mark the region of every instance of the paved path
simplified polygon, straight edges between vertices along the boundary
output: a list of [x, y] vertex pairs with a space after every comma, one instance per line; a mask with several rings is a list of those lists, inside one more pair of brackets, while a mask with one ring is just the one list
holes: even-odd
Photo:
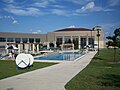
[[48, 67], [41, 69], [40, 69], [33, 71], [23, 74], [18, 75], [8, 78], [1, 80], [0, 81], [0, 90], [65, 90], [64, 86], [65, 86], [66, 83], [70, 80], [83, 69], [87, 66], [93, 57], [96, 53], [97, 52], [89, 52], [91, 53], [87, 53], [86, 56], [82, 57], [81, 59], [77, 61], [73, 61], [65, 62], [58, 64]]

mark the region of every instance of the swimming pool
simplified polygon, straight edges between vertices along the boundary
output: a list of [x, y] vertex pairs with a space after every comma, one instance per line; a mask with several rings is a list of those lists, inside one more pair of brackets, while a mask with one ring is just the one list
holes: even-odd
[[51, 55], [50, 55], [39, 57], [34, 58], [34, 60], [51, 60], [64, 61], [72, 61], [85, 54], [86, 53], [81, 51], [79, 52], [68, 52], [58, 53]]

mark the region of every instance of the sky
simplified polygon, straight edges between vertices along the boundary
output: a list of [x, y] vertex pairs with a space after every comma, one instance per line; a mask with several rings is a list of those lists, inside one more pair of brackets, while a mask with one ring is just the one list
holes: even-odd
[[0, 32], [9, 32], [28, 33], [33, 33], [35, 34], [51, 32], [57, 30], [65, 28], [86, 28], [91, 29], [96, 26], [102, 26], [103, 28], [103, 30], [106, 36], [111, 35], [112, 35], [115, 29], [120, 27], [120, 0], [0, 0]]

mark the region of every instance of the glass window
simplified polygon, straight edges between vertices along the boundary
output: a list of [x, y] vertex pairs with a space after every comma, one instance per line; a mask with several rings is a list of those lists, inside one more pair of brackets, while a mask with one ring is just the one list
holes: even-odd
[[2, 37], [0, 37], [0, 42], [6, 42], [6, 38]]
[[85, 48], [83, 47], [86, 46], [86, 38], [81, 38], [81, 48]]
[[91, 48], [94, 48], [94, 38], [88, 38], [88, 45], [91, 45]]
[[29, 38], [29, 42], [31, 43], [34, 43], [34, 38]]
[[56, 41], [57, 39], [56, 44], [58, 48], [62, 43], [62, 37], [57, 37]]
[[21, 41], [21, 38], [15, 38], [15, 42], [18, 43], [22, 42]]
[[64, 37], [65, 44], [66, 43], [72, 43], [71, 38], [69, 37]]
[[7, 38], [7, 42], [14, 42], [14, 39], [12, 38]]
[[29, 42], [28, 41], [28, 38], [22, 38], [22, 42], [25, 43]]
[[40, 38], [35, 38], [35, 42], [37, 43], [40, 43]]
[[78, 37], [73, 37], [73, 39], [74, 49], [78, 49], [79, 42], [78, 39], [79, 41]]

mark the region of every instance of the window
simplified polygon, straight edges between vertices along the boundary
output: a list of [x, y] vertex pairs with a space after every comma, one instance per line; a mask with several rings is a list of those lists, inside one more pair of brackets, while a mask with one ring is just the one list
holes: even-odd
[[91, 48], [94, 48], [94, 38], [88, 38], [88, 45], [91, 45]]
[[7, 38], [7, 42], [14, 42], [14, 39], [12, 38]]
[[73, 39], [74, 49], [78, 49], [79, 42], [78, 39], [79, 41], [78, 37], [73, 37]]
[[34, 38], [29, 38], [29, 42], [31, 43], [34, 43]]
[[21, 41], [21, 38], [15, 38], [15, 42], [18, 43], [22, 42]]
[[0, 49], [5, 49], [5, 46], [0, 46]]
[[57, 37], [57, 39], [56, 43], [57, 47], [61, 47], [60, 46], [62, 43], [62, 37]]
[[71, 38], [69, 37], [64, 37], [65, 43], [72, 43]]
[[85, 48], [83, 47], [86, 46], [86, 38], [81, 38], [81, 48]]
[[40, 43], [40, 38], [35, 38], [35, 42], [37, 43]]
[[25, 43], [29, 42], [28, 41], [28, 38], [22, 38], [22, 42]]
[[6, 42], [6, 38], [2, 37], [0, 37], [0, 42]]

